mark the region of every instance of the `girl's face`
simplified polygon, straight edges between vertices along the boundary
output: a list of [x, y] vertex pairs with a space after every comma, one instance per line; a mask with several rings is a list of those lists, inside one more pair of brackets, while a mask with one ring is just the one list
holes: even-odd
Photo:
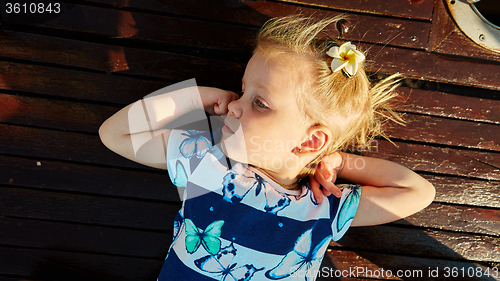
[[305, 165], [295, 153], [306, 137], [307, 126], [303, 122], [302, 112], [300, 113], [296, 99], [296, 91], [302, 87], [301, 80], [306, 75], [290, 65], [295, 63], [289, 59], [279, 60], [286, 56], [276, 56], [269, 58], [259, 50], [250, 60], [245, 71], [242, 88], [243, 94], [241, 98], [230, 103], [228, 107], [228, 116], [225, 120], [226, 125], [223, 129], [224, 147], [228, 156], [237, 161], [251, 164], [255, 166], [277, 172], [297, 169]]

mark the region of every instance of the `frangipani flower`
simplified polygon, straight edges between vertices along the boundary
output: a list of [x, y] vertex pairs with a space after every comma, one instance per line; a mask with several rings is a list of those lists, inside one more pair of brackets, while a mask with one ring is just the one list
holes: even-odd
[[351, 42], [346, 42], [339, 47], [335, 46], [331, 48], [327, 51], [327, 55], [333, 58], [331, 65], [331, 71], [335, 72], [341, 69], [344, 69], [344, 73], [348, 74], [348, 76], [352, 76], [352, 75], [356, 74], [358, 68], [358, 64], [364, 61], [365, 57], [360, 51], [356, 50], [356, 46], [350, 43]]

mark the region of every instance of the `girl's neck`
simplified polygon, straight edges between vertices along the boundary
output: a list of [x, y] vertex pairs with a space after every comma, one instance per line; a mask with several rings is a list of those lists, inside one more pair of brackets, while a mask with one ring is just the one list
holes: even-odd
[[301, 178], [297, 176], [297, 173], [291, 173], [287, 175], [277, 172], [258, 167], [254, 167], [284, 188], [292, 190], [297, 188], [299, 186], [298, 182]]

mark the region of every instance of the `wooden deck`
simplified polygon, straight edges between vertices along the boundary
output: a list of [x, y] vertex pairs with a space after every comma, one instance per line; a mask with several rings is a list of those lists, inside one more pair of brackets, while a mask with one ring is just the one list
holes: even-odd
[[[320, 18], [347, 12], [351, 28], [341, 33], [333, 26], [330, 34], [355, 42], [368, 52], [369, 70], [379, 76], [399, 72], [409, 78], [400, 91], [407, 100], [405, 108], [407, 127], [391, 127], [390, 134], [398, 148], [380, 139], [378, 150], [366, 154], [395, 161], [415, 170], [433, 183], [437, 189], [435, 201], [425, 210], [403, 220], [380, 226], [353, 228], [337, 243], [332, 243], [323, 262], [324, 268], [338, 270], [391, 271], [395, 275], [399, 269], [406, 277], [370, 276], [379, 279], [412, 280], [500, 280], [493, 270], [500, 264], [500, 55], [480, 48], [462, 34], [448, 14], [442, 0], [373, 1], [308, 0], [284, 1], [218, 0], [147, 0], [91, 0], [63, 3], [61, 14], [27, 15], [2, 14], [0, 29], [0, 202], [0, 280], [156, 280], [172, 237], [172, 220], [181, 205], [167, 173], [134, 163], [111, 152], [100, 141], [97, 132], [102, 122], [121, 108], [162, 87], [195, 77], [198, 84], [237, 90], [258, 29], [268, 18], [299, 12]], [[349, 277], [323, 277], [319, 280], [371, 280], [367, 274], [356, 274]], [[455, 269], [457, 276], [445, 277], [446, 268]], [[489, 268], [490, 277], [476, 273]], [[437, 268], [438, 278], [429, 274]]]

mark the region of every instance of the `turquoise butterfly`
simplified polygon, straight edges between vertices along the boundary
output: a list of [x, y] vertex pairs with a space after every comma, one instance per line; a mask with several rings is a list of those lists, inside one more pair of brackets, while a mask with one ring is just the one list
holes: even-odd
[[353, 219], [360, 201], [361, 193], [361, 186], [349, 186], [348, 190], [349, 190], [343, 203], [339, 211], [337, 222], [337, 232], [340, 232], [349, 221]]
[[188, 253], [192, 254], [197, 251], [197, 250], [201, 244], [209, 254], [214, 255], [218, 253], [221, 247], [221, 242], [220, 238], [222, 225], [225, 223], [221, 220], [213, 222], [209, 225], [207, 227], [204, 231], [195, 226], [193, 222], [189, 219], [185, 219], [185, 229], [186, 237], [185, 239], [186, 249]]
[[187, 176], [187, 174], [184, 167], [180, 161], [177, 161], [176, 164], [176, 174], [174, 179], [173, 184], [178, 187], [186, 187], [188, 179]]
[[[325, 238], [313, 248], [312, 245], [312, 229], [309, 229], [298, 238], [294, 246], [294, 249], [287, 254], [280, 262], [280, 263], [270, 270], [265, 273], [266, 277], [273, 280], [276, 280], [288, 277], [300, 270], [306, 271], [298, 276], [305, 276], [306, 281], [314, 275], [315, 270], [319, 269], [322, 259], [331, 238], [331, 235]], [[310, 279], [314, 280], [314, 277]]]

